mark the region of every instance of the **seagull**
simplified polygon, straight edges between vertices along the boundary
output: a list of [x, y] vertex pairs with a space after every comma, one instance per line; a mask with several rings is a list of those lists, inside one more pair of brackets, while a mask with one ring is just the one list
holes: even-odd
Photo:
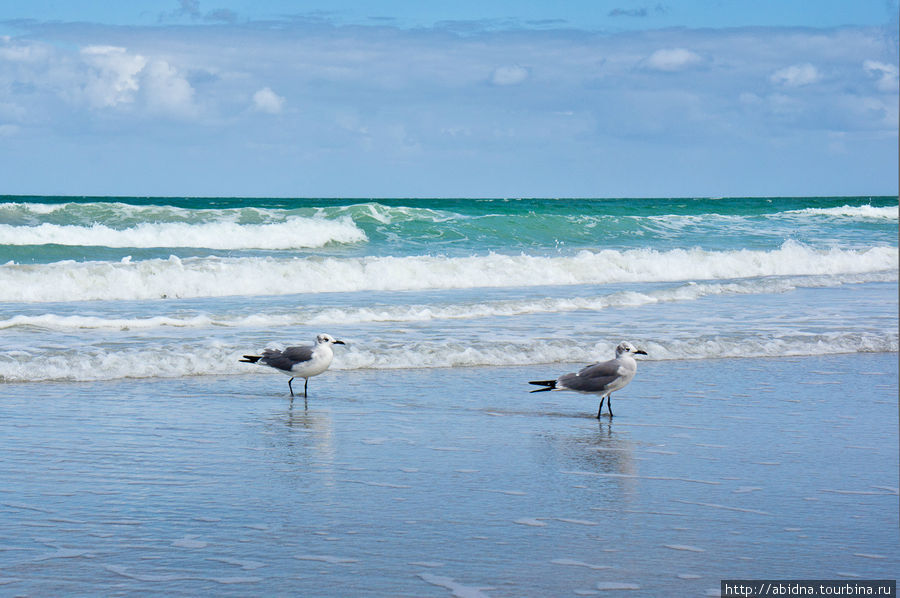
[[567, 373], [554, 380], [538, 381], [530, 381], [529, 384], [546, 386], [530, 392], [539, 392], [555, 390], [568, 390], [588, 394], [596, 394], [600, 396], [601, 400], [597, 415], [598, 420], [601, 416], [604, 399], [608, 399], [607, 404], [610, 418], [614, 417], [611, 409], [611, 393], [625, 387], [635, 377], [637, 362], [631, 355], [648, 355], [645, 351], [636, 349], [632, 344], [626, 341], [619, 344], [616, 350], [616, 358], [605, 362], [593, 364], [585, 367], [576, 373]]
[[295, 377], [301, 377], [305, 379], [304, 390], [304, 399], [307, 395], [308, 379], [325, 371], [331, 364], [333, 357], [332, 345], [337, 344], [345, 345], [343, 341], [335, 339], [327, 334], [320, 334], [316, 337], [314, 346], [296, 346], [288, 347], [283, 350], [265, 349], [261, 355], [245, 355], [238, 361], [269, 366], [290, 376], [289, 387], [292, 398], [294, 395], [291, 384]]

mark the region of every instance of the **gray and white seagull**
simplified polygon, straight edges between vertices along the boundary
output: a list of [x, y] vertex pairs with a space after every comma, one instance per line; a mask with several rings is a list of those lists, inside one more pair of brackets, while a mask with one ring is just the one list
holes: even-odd
[[332, 344], [346, 344], [326, 334], [319, 334], [315, 340], [315, 344], [311, 346], [292, 346], [281, 350], [267, 349], [263, 351], [261, 355], [245, 355], [238, 361], [269, 366], [291, 377], [289, 381], [289, 387], [292, 398], [294, 395], [291, 384], [295, 377], [301, 377], [305, 379], [304, 390], [304, 399], [307, 395], [308, 379], [327, 370], [333, 359]]
[[557, 390], [567, 390], [587, 394], [595, 394], [601, 397], [597, 418], [601, 417], [603, 403], [606, 398], [610, 418], [614, 417], [611, 408], [611, 393], [625, 387], [635, 377], [637, 362], [631, 355], [648, 355], [645, 351], [636, 349], [632, 344], [626, 341], [617, 346], [615, 359], [587, 366], [576, 373], [567, 373], [554, 380], [538, 381], [530, 381], [529, 384], [538, 385], [547, 387], [531, 391], [538, 392]]

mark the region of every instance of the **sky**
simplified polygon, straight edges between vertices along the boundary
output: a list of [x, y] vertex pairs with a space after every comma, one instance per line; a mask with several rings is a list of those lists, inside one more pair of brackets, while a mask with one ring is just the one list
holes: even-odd
[[682, 197], [896, 195], [898, 191], [898, 0], [571, 0], [567, 1], [459, 0], [452, 2], [319, 0], [5, 0], [0, 3], [0, 195], [304, 197], [400, 198], [411, 197]]

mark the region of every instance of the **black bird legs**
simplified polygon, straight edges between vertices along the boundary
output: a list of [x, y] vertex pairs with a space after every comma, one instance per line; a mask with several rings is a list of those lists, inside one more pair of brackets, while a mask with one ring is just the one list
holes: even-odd
[[611, 410], [611, 394], [606, 397], [602, 397], [601, 400], [597, 415], [597, 419], [600, 419], [602, 410], [603, 402], [604, 404], [604, 399], [606, 400], [610, 418], [612, 418], [613, 414]]

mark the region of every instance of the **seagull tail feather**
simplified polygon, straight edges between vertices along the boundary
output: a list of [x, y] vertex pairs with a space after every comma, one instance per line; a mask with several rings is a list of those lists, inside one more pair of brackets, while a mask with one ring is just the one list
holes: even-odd
[[262, 357], [263, 356], [245, 355], [244, 354], [243, 359], [238, 360], [241, 362], [253, 363], [257, 363]]

